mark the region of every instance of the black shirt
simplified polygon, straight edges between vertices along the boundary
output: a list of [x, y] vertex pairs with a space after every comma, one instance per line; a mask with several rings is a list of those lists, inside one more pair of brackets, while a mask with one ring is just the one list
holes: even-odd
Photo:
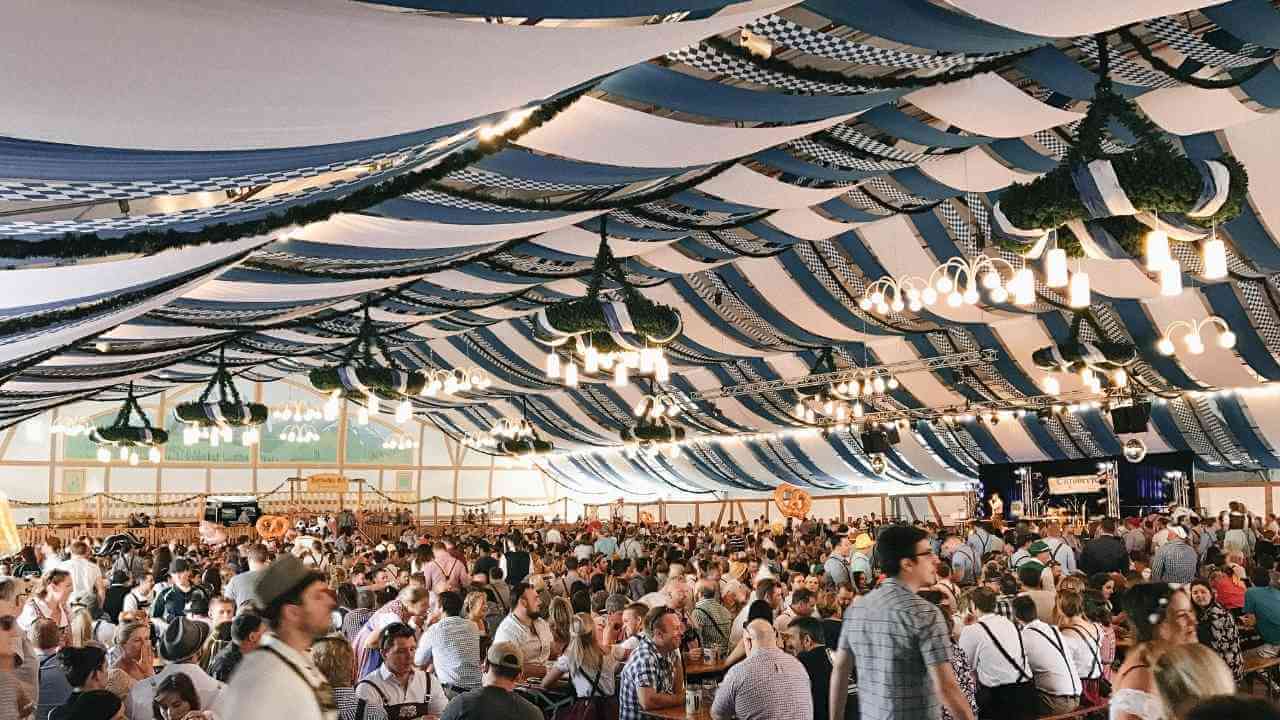
[[524, 581], [528, 575], [530, 570], [530, 556], [528, 552], [522, 551], [509, 551], [505, 555], [507, 570], [505, 579], [507, 583], [513, 587]]
[[488, 686], [466, 692], [452, 699], [441, 716], [441, 720], [492, 720], [498, 718], [505, 720], [543, 720], [543, 714], [533, 703], [502, 688], [492, 686]]
[[209, 666], [209, 675], [220, 682], [227, 683], [242, 660], [244, 656], [239, 646], [232, 642], [221, 649], [211, 660]]
[[474, 562], [472, 574], [483, 573], [487, 576], [492, 568], [499, 567], [499, 561], [488, 554], [484, 554]]
[[804, 667], [809, 676], [812, 702], [814, 713], [814, 720], [827, 720], [829, 713], [829, 697], [828, 693], [832, 671], [832, 666], [825, 647], [817, 647], [808, 651], [798, 653], [796, 657]]
[[1085, 543], [1079, 561], [1079, 568], [1087, 575], [1092, 575], [1099, 572], [1115, 572], [1124, 573], [1128, 571], [1130, 562], [1128, 553], [1123, 540], [1113, 535], [1101, 535]]

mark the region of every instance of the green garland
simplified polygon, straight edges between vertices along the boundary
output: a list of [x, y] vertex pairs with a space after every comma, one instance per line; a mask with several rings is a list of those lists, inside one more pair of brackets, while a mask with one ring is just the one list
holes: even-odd
[[77, 259], [107, 256], [124, 253], [149, 254], [176, 248], [227, 242], [262, 235], [294, 225], [305, 225], [326, 220], [337, 213], [357, 213], [381, 203], [429, 187], [451, 173], [465, 169], [554, 118], [595, 87], [592, 83], [540, 105], [522, 125], [492, 139], [447, 156], [437, 164], [423, 170], [406, 173], [362, 188], [340, 198], [322, 200], [290, 207], [255, 220], [212, 224], [190, 232], [174, 230], [143, 230], [105, 238], [97, 233], [67, 233], [58, 237], [35, 241], [28, 241], [15, 238], [0, 238], [0, 257], [12, 259], [53, 258]]
[[[615, 343], [598, 297], [589, 297], [558, 303], [547, 307], [545, 313], [548, 323], [558, 331], [570, 334], [589, 334], [588, 344], [603, 352], [615, 352], [627, 350]], [[653, 302], [636, 293], [625, 298], [624, 302], [636, 331], [648, 338], [668, 338], [680, 329], [680, 317], [677, 311], [671, 307]]]
[[[404, 395], [418, 395], [426, 385], [426, 377], [422, 372], [397, 370], [384, 367], [370, 366], [354, 367], [358, 381], [378, 394], [393, 397]], [[346, 391], [351, 390], [342, 383], [339, 373], [340, 367], [313, 368], [309, 373], [309, 381], [316, 390], [327, 393], [336, 390]], [[403, 376], [406, 381], [402, 390], [399, 382]]]
[[685, 428], [675, 424], [663, 417], [656, 420], [645, 418], [632, 428], [624, 428], [620, 433], [621, 438], [625, 443], [668, 442], [678, 442], [684, 440], [686, 436]]
[[166, 430], [155, 428], [137, 426], [107, 427], [97, 428], [93, 433], [92, 439], [99, 444], [109, 444], [123, 446], [131, 446], [148, 447], [162, 445], [168, 442], [168, 434]]
[[[1012, 186], [1000, 196], [1000, 208], [1010, 223], [1019, 228], [1059, 228], [1071, 221], [1097, 222], [1130, 256], [1140, 256], [1147, 228], [1132, 217], [1115, 217], [1091, 220], [1071, 177], [1073, 168], [1101, 158], [1110, 161], [1119, 182], [1131, 204], [1140, 211], [1184, 215], [1194, 207], [1202, 190], [1202, 179], [1194, 163], [1178, 153], [1168, 139], [1150, 119], [1139, 113], [1135, 104], [1115, 91], [1110, 76], [1110, 49], [1106, 32], [1094, 37], [1098, 45], [1099, 70], [1094, 100], [1077, 131], [1075, 144], [1056, 168], [1031, 183]], [[1206, 228], [1236, 218], [1243, 210], [1248, 190], [1248, 174], [1242, 164], [1228, 153], [1216, 159], [1229, 170], [1229, 186], [1226, 201], [1211, 217], [1185, 218], [1187, 222]], [[1134, 146], [1126, 152], [1109, 156], [1103, 148], [1108, 119], [1114, 118], [1137, 138]], [[1059, 244], [1072, 257], [1083, 255], [1082, 243], [1071, 232], [1060, 233]], [[995, 239], [1003, 248], [1016, 252], [1025, 251], [1025, 243], [1001, 236]]]
[[[184, 423], [212, 425], [216, 423], [234, 427], [240, 427], [261, 425], [267, 421], [269, 411], [266, 405], [261, 403], [242, 403], [223, 401], [212, 403], [193, 401], [178, 404], [174, 410], [175, 418]], [[218, 413], [213, 412], [216, 406]]]
[[[1192, 162], [1164, 148], [1139, 146], [1128, 152], [1110, 158], [1117, 177], [1134, 207], [1144, 211], [1184, 214], [1194, 206], [1200, 195], [1201, 177]], [[1069, 221], [1090, 219], [1071, 179], [1072, 166], [1065, 161], [1049, 173], [1028, 184], [1012, 186], [1000, 196], [1000, 207], [1011, 223], [1020, 228], [1060, 228]], [[1242, 164], [1230, 154], [1216, 159], [1226, 166], [1230, 175], [1230, 186], [1226, 202], [1214, 215], [1202, 218], [1185, 218], [1188, 222], [1205, 227], [1230, 220], [1242, 213], [1248, 189], [1248, 174]], [[1115, 217], [1097, 220], [1125, 251], [1136, 257], [1141, 255], [1143, 239], [1149, 228], [1131, 217]], [[1064, 228], [1059, 232], [1059, 244], [1074, 258], [1083, 253], [1079, 239]], [[1000, 246], [1015, 252], [1026, 250], [1026, 246], [1014, 240], [997, 236]]]

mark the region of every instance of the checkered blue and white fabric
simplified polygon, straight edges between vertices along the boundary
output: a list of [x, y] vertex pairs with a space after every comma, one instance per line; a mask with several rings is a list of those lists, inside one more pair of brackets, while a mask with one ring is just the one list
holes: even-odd
[[1183, 55], [1206, 65], [1219, 68], [1229, 68], [1249, 66], [1266, 61], [1270, 61], [1271, 57], [1250, 57], [1222, 50], [1206, 42], [1196, 35], [1188, 31], [1180, 22], [1169, 16], [1148, 19], [1143, 23], [1154, 36], [1166, 42], [1169, 46]]
[[770, 15], [754, 21], [744, 26], [750, 31], [793, 49], [817, 56], [874, 66], [915, 69], [945, 69], [1000, 57], [1002, 54], [970, 55], [923, 55], [851, 41], [833, 35], [808, 28], [775, 15]]
[[694, 45], [666, 54], [667, 59], [686, 64], [715, 75], [723, 75], [764, 86], [775, 87], [790, 91], [817, 94], [848, 94], [865, 92], [869, 89], [852, 82], [845, 84], [824, 83], [791, 76], [786, 74], [760, 68], [750, 63], [701, 45]]

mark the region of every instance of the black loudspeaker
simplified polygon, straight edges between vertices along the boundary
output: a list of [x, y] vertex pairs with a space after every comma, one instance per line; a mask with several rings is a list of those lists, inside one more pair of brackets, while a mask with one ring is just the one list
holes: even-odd
[[901, 441], [901, 435], [897, 423], [891, 423], [885, 428], [886, 440], [889, 445], [898, 445]]
[[1130, 406], [1112, 408], [1110, 412], [1112, 418], [1115, 434], [1138, 433], [1143, 433], [1147, 431], [1151, 412], [1151, 405], [1147, 402], [1136, 402]]
[[887, 433], [882, 430], [870, 430], [861, 434], [861, 441], [863, 449], [866, 454], [888, 453], [890, 449]]

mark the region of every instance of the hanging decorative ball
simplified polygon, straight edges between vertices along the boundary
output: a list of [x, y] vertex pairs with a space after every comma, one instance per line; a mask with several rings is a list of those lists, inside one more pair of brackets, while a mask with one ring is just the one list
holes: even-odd
[[1122, 448], [1123, 455], [1126, 460], [1131, 463], [1138, 463], [1145, 459], [1148, 449], [1143, 440], [1135, 437], [1125, 441]]
[[880, 453], [874, 453], [869, 456], [869, 461], [871, 469], [878, 475], [884, 474], [886, 472], [888, 464], [884, 455]]

